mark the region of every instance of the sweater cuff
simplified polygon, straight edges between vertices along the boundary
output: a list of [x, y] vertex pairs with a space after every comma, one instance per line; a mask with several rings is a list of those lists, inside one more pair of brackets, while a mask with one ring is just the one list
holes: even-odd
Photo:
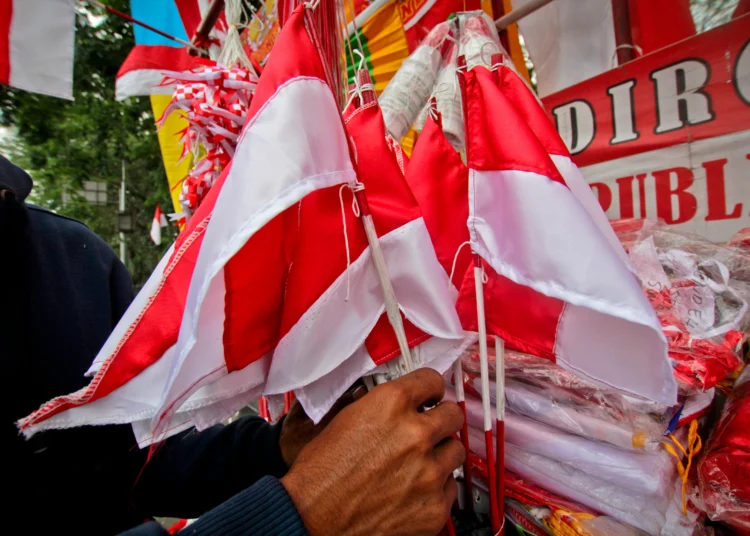
[[309, 536], [294, 504], [280, 481], [272, 477], [263, 477], [253, 485], [202, 516], [198, 520], [181, 531], [180, 534], [199, 536], [214, 534], [220, 534], [224, 536], [241, 536], [267, 534], [282, 536]]

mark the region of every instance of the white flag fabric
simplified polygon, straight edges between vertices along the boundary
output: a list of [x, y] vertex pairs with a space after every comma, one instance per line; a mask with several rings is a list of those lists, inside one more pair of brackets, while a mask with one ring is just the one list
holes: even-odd
[[[599, 74], [612, 68], [616, 45], [613, 21], [612, 3], [608, 0], [558, 0], [521, 19], [518, 24], [536, 72], [537, 80], [537, 90], [541, 98]], [[533, 0], [512, 0], [512, 9], [519, 9]]]
[[66, 99], [73, 100], [73, 70], [75, 23], [75, 0], [4, 0], [0, 5], [0, 83], [28, 91]]

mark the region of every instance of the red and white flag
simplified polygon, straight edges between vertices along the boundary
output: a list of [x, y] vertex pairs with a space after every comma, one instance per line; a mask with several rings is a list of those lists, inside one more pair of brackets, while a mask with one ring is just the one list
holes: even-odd
[[186, 411], [262, 389], [279, 334], [287, 266], [285, 224], [296, 219], [296, 204], [311, 191], [356, 180], [337, 104], [323, 65], [306, 27], [305, 17], [312, 14], [300, 7], [280, 35], [253, 100], [235, 156], [113, 332], [88, 371], [94, 376], [89, 386], [74, 394], [54, 399], [18, 424], [27, 435], [43, 429], [111, 422], [155, 421], [153, 426], [162, 433], [182, 423], [169, 424], [173, 414], [193, 395]]
[[153, 242], [157, 245], [161, 245], [161, 229], [167, 227], [167, 220], [165, 215], [163, 214], [159, 205], [157, 205], [155, 211], [150, 231], [150, 236]]
[[[484, 286], [487, 332], [505, 339], [510, 346], [550, 359], [589, 380], [672, 406], [676, 401], [677, 390], [660, 324], [631, 271], [625, 255], [605, 217], [559, 137], [528, 88], [509, 67], [501, 65], [494, 70], [477, 67], [459, 75], [465, 92], [468, 171], [462, 168], [455, 156], [446, 160], [450, 148], [432, 118], [425, 127], [407, 171], [444, 267], [456, 256], [454, 282], [461, 287], [457, 307], [465, 329], [477, 330], [473, 267], [468, 246], [456, 257], [460, 244], [469, 241], [471, 250], [480, 256], [488, 279]], [[466, 200], [467, 212], [450, 217], [440, 197], [441, 187]], [[437, 186], [429, 173], [443, 167], [447, 170]]]
[[[429, 366], [443, 373], [476, 337], [464, 334], [455, 309], [456, 291], [449, 288], [446, 274], [439, 264], [418, 205], [402, 173], [398, 157], [389, 146], [382, 113], [373, 93], [369, 101], [345, 115], [345, 128], [353, 145], [358, 179], [364, 188], [367, 208], [372, 217], [401, 312], [408, 346], [417, 348], [413, 353], [418, 366]], [[332, 319], [326, 328], [330, 331], [342, 331], [356, 337], [356, 350], [339, 364], [326, 358], [327, 368], [336, 367], [318, 380], [297, 390], [296, 395], [313, 421], [323, 417], [332, 403], [358, 378], [375, 371], [384, 371], [388, 362], [401, 354], [393, 328], [383, 310], [382, 294], [361, 222], [351, 211], [352, 193], [347, 189], [340, 199], [338, 189], [317, 191], [302, 201], [300, 212], [300, 234], [309, 234], [308, 239], [299, 241], [287, 284], [287, 312], [292, 311], [291, 302], [297, 302], [296, 310], [310, 312], [318, 307], [305, 302], [305, 294], [319, 295], [321, 290], [338, 284], [341, 297], [350, 286], [348, 305], [358, 314], [346, 315], [331, 308]], [[316, 213], [335, 212], [344, 203], [351, 268], [346, 271], [346, 249], [340, 220], [316, 217]], [[301, 361], [279, 370], [285, 375], [303, 373], [309, 365]], [[319, 337], [318, 345], [336, 342], [339, 338]], [[321, 244], [326, 244], [325, 256], [318, 253]], [[365, 312], [372, 315], [363, 323], [362, 318]], [[312, 273], [329, 275], [311, 278]], [[276, 361], [269, 376], [275, 374]], [[322, 287], [315, 291], [316, 282]], [[324, 355], [333, 353], [329, 348]]]
[[0, 83], [28, 91], [73, 100], [73, 71], [75, 20], [75, 0], [5, 0], [0, 5]]
[[[356, 377], [362, 366], [373, 368], [378, 364], [367, 355], [365, 341], [385, 309], [382, 290], [360, 223], [351, 207], [351, 190], [357, 178], [337, 103], [307, 20], [312, 11], [300, 7], [284, 26], [259, 83], [234, 157], [112, 334], [88, 372], [95, 376], [89, 386], [77, 393], [53, 400], [18, 424], [27, 435], [46, 429], [94, 424], [131, 422], [141, 446], [167, 435], [193, 425], [202, 428], [226, 418], [260, 394], [278, 394], [317, 383], [303, 403], [310, 416], [321, 418], [336, 398]], [[411, 213], [416, 219], [398, 222], [398, 229], [382, 227], [381, 246], [403, 314], [422, 330], [454, 346], [464, 339], [444, 272], [440, 269], [417, 213]], [[343, 226], [341, 196], [346, 198]], [[347, 264], [346, 244], [351, 248]]]

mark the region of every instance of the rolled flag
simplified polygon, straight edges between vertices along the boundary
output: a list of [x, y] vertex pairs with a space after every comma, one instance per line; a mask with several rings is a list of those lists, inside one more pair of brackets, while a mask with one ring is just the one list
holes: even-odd
[[155, 210], [154, 217], [152, 223], [150, 232], [150, 236], [153, 242], [157, 245], [161, 245], [161, 229], [167, 227], [167, 221], [166, 217], [161, 210], [160, 205], [157, 205]]
[[75, 13], [75, 0], [5, 0], [0, 5], [0, 83], [28, 91], [73, 100], [73, 72]]

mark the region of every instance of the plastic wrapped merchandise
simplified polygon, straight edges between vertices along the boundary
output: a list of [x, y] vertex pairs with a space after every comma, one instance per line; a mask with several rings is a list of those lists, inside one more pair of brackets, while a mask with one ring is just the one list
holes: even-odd
[[735, 233], [729, 241], [727, 245], [734, 247], [738, 247], [746, 250], [750, 250], [750, 227], [746, 227]]
[[[649, 495], [655, 494], [665, 496], [670, 494], [675, 472], [673, 458], [665, 451], [650, 453], [629, 451], [617, 448], [609, 444], [567, 433], [524, 416], [508, 411], [505, 420], [505, 434], [506, 443], [515, 445], [529, 452], [544, 456], [631, 491]], [[469, 426], [481, 430], [483, 423], [481, 402], [473, 397], [466, 397], [467, 422]], [[452, 390], [447, 390], [446, 398], [455, 399]]]
[[[570, 433], [611, 444], [624, 449], [657, 451], [668, 422], [666, 406], [648, 401], [626, 396], [610, 389], [605, 389], [582, 379], [548, 360], [509, 350], [505, 354], [506, 405], [513, 411]], [[478, 356], [474, 348], [464, 354], [462, 361], [465, 370], [472, 377], [466, 391], [480, 391]], [[490, 375], [494, 380], [494, 349], [490, 349]], [[491, 390], [491, 398], [496, 394]]]
[[712, 243], [695, 236], [676, 232], [653, 222], [645, 222], [638, 231], [633, 223], [616, 224], [615, 228], [622, 237], [633, 267], [662, 325], [669, 344], [669, 355], [675, 362], [675, 372], [682, 394], [691, 394], [709, 389], [732, 375], [741, 365], [740, 352], [750, 317], [748, 313], [749, 286], [750, 255], [739, 249]]
[[417, 133], [421, 133], [423, 129], [426, 122], [431, 104], [428, 101], [419, 113], [416, 120], [414, 124], [414, 128]]
[[750, 368], [746, 368], [738, 379], [720, 418], [708, 441], [703, 454], [698, 463], [698, 482], [701, 502], [703, 508], [712, 520], [721, 521], [733, 527], [742, 534], [750, 534]]
[[441, 114], [443, 131], [446, 138], [453, 148], [459, 152], [463, 150], [465, 145], [465, 131], [461, 95], [456, 71], [457, 67], [458, 47], [455, 42], [451, 41], [446, 44], [446, 51], [443, 62], [437, 78], [434, 94], [437, 111]]
[[433, 90], [442, 59], [441, 48], [450, 32], [451, 22], [445, 22], [435, 26], [429, 33], [421, 45], [403, 62], [401, 66], [380, 96], [379, 101], [387, 130], [396, 140], [400, 140], [409, 130], [426, 104]]
[[[506, 469], [531, 482], [562, 497], [570, 499], [596, 511], [638, 528], [653, 536], [659, 536], [666, 520], [665, 515], [669, 505], [669, 496], [649, 495], [631, 491], [590, 475], [568, 465], [522, 449], [510, 443], [505, 444], [505, 459]], [[469, 428], [470, 447], [473, 453], [480, 457], [484, 457], [484, 433], [477, 429]]]
[[470, 69], [477, 65], [491, 66], [493, 56], [499, 54], [508, 57], [501, 46], [498, 34], [493, 21], [482, 11], [462, 13], [458, 15], [458, 21], [460, 32], [459, 56], [464, 56], [466, 63], [466, 68]]

